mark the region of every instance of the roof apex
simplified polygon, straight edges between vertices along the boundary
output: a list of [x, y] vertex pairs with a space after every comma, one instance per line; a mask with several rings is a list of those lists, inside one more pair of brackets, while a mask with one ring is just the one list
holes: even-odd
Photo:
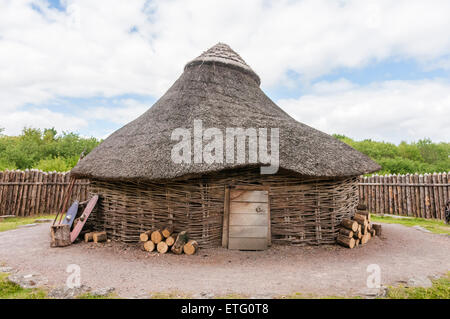
[[185, 70], [190, 67], [205, 64], [211, 64], [216, 63], [232, 67], [243, 71], [248, 74], [260, 85], [260, 78], [250, 67], [242, 58], [239, 54], [234, 51], [230, 46], [224, 43], [219, 42], [196, 58], [185, 65]]

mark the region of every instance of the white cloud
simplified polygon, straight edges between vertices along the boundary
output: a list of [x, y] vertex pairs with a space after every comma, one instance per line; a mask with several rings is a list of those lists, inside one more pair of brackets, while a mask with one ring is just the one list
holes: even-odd
[[54, 127], [58, 132], [67, 131], [75, 132], [89, 125], [87, 120], [76, 116], [68, 115], [41, 108], [34, 108], [29, 110], [20, 110], [9, 112], [4, 112], [0, 108], [0, 126], [5, 129], [5, 133], [12, 135], [18, 135], [24, 127], [43, 128], [49, 128]]
[[150, 106], [148, 104], [144, 104], [132, 99], [124, 99], [115, 104], [118, 104], [122, 106], [113, 108], [101, 106], [97, 107], [93, 107], [89, 108], [82, 113], [82, 116], [91, 120], [99, 120], [108, 121], [116, 124], [123, 125], [135, 119], [148, 110]]
[[312, 86], [311, 92], [297, 99], [287, 99], [276, 101], [282, 108], [297, 120], [328, 133], [338, 133], [352, 137], [399, 142], [403, 140], [414, 141], [425, 137], [429, 137], [436, 141], [448, 141], [450, 134], [450, 126], [448, 122], [450, 118], [450, 83], [438, 80], [412, 81], [389, 81], [362, 86], [343, 80], [333, 82], [322, 82]]
[[[287, 71], [296, 71], [305, 82], [340, 68], [360, 68], [372, 62], [392, 58], [414, 59], [426, 67], [445, 66], [450, 52], [450, 2], [445, 0], [424, 1], [420, 0], [366, 0], [307, 0], [301, 1], [229, 0], [225, 1], [159, 0], [149, 2], [142, 0], [65, 0], [66, 10], [49, 9], [45, 0], [0, 0], [0, 109], [3, 113], [14, 112], [25, 105], [39, 106], [61, 97], [86, 97], [99, 96], [112, 97], [128, 93], [143, 94], [160, 97], [181, 73], [185, 63], [219, 41], [228, 43], [248, 62], [261, 77], [264, 89], [276, 85], [292, 85]], [[0, 127], [7, 127], [7, 134], [12, 133], [3, 116], [0, 120]]]

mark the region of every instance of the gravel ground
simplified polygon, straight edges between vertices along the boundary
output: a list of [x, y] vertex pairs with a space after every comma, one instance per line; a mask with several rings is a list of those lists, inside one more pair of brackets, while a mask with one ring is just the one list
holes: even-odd
[[381, 285], [394, 285], [412, 278], [425, 278], [429, 276], [438, 276], [450, 271], [450, 240], [448, 236], [426, 233], [416, 229], [394, 224], [383, 224], [383, 236], [374, 238], [366, 245], [352, 250], [337, 246], [303, 247], [272, 246], [268, 251], [230, 251], [222, 248], [201, 250], [194, 256], [166, 254], [167, 255], [149, 254], [140, 250], [135, 246], [128, 246], [118, 243], [92, 244], [80, 243], [64, 248], [49, 248], [49, 224], [40, 224], [33, 227], [13, 230], [0, 233], [0, 264], [13, 267], [18, 273], [25, 274], [29, 273], [38, 274], [47, 278], [47, 287], [60, 287], [64, 285], [68, 276], [66, 269], [69, 264], [78, 264], [81, 268], [82, 284], [93, 288], [114, 287], [119, 296], [128, 298], [148, 296], [149, 292], [165, 292], [176, 291], [196, 297], [203, 296], [220, 296], [235, 293], [251, 297], [268, 298], [285, 294], [300, 293], [325, 296], [338, 295], [360, 295], [366, 291], [367, 268], [368, 264], [378, 264], [381, 268]]

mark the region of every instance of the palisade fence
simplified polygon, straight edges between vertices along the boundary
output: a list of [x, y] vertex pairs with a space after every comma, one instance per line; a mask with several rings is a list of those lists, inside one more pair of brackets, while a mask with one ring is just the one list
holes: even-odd
[[[31, 216], [43, 214], [52, 214], [56, 213], [61, 209], [64, 195], [69, 185], [70, 175], [68, 172], [45, 172], [38, 170], [32, 169], [23, 171], [17, 170], [0, 172], [0, 216], [10, 215], [19, 216]], [[74, 184], [71, 201], [77, 200], [82, 201], [88, 199], [87, 180], [79, 180]]]
[[370, 212], [436, 219], [445, 219], [445, 207], [447, 202], [450, 198], [449, 178], [450, 172], [448, 173], [418, 174], [373, 176], [361, 178], [359, 185], [359, 195], [360, 203], [366, 204]]
[[[421, 175], [417, 174], [373, 176], [367, 177], [361, 177], [359, 185], [359, 202], [367, 205], [369, 211], [376, 213], [382, 213], [426, 218], [445, 219], [445, 206], [450, 197], [449, 177], [450, 173], [435, 173]], [[69, 185], [69, 172], [62, 173], [58, 172], [44, 172], [32, 169], [23, 171], [17, 170], [0, 172], [0, 215], [31, 216], [42, 214], [55, 214], [61, 209], [64, 195]], [[71, 202], [75, 200], [84, 201], [88, 199], [88, 180], [77, 180], [72, 193]]]

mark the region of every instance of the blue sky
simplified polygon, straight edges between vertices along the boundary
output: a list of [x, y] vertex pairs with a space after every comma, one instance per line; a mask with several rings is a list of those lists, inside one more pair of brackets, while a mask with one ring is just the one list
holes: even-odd
[[344, 134], [357, 139], [369, 138], [394, 142], [411, 141], [429, 137], [436, 141], [450, 141], [450, 91], [450, 3], [446, 1], [354, 1], [314, 0], [269, 2], [254, 0], [244, 2], [232, 0], [212, 3], [208, 1], [76, 0], [20, 0], [14, 1], [0, 0], [0, 126], [8, 134], [18, 134], [23, 127], [54, 127], [60, 131], [74, 131], [86, 136], [104, 137], [143, 113], [161, 96], [180, 75], [185, 64], [219, 41], [229, 44], [261, 76], [261, 86], [268, 96], [297, 120], [327, 132]]

